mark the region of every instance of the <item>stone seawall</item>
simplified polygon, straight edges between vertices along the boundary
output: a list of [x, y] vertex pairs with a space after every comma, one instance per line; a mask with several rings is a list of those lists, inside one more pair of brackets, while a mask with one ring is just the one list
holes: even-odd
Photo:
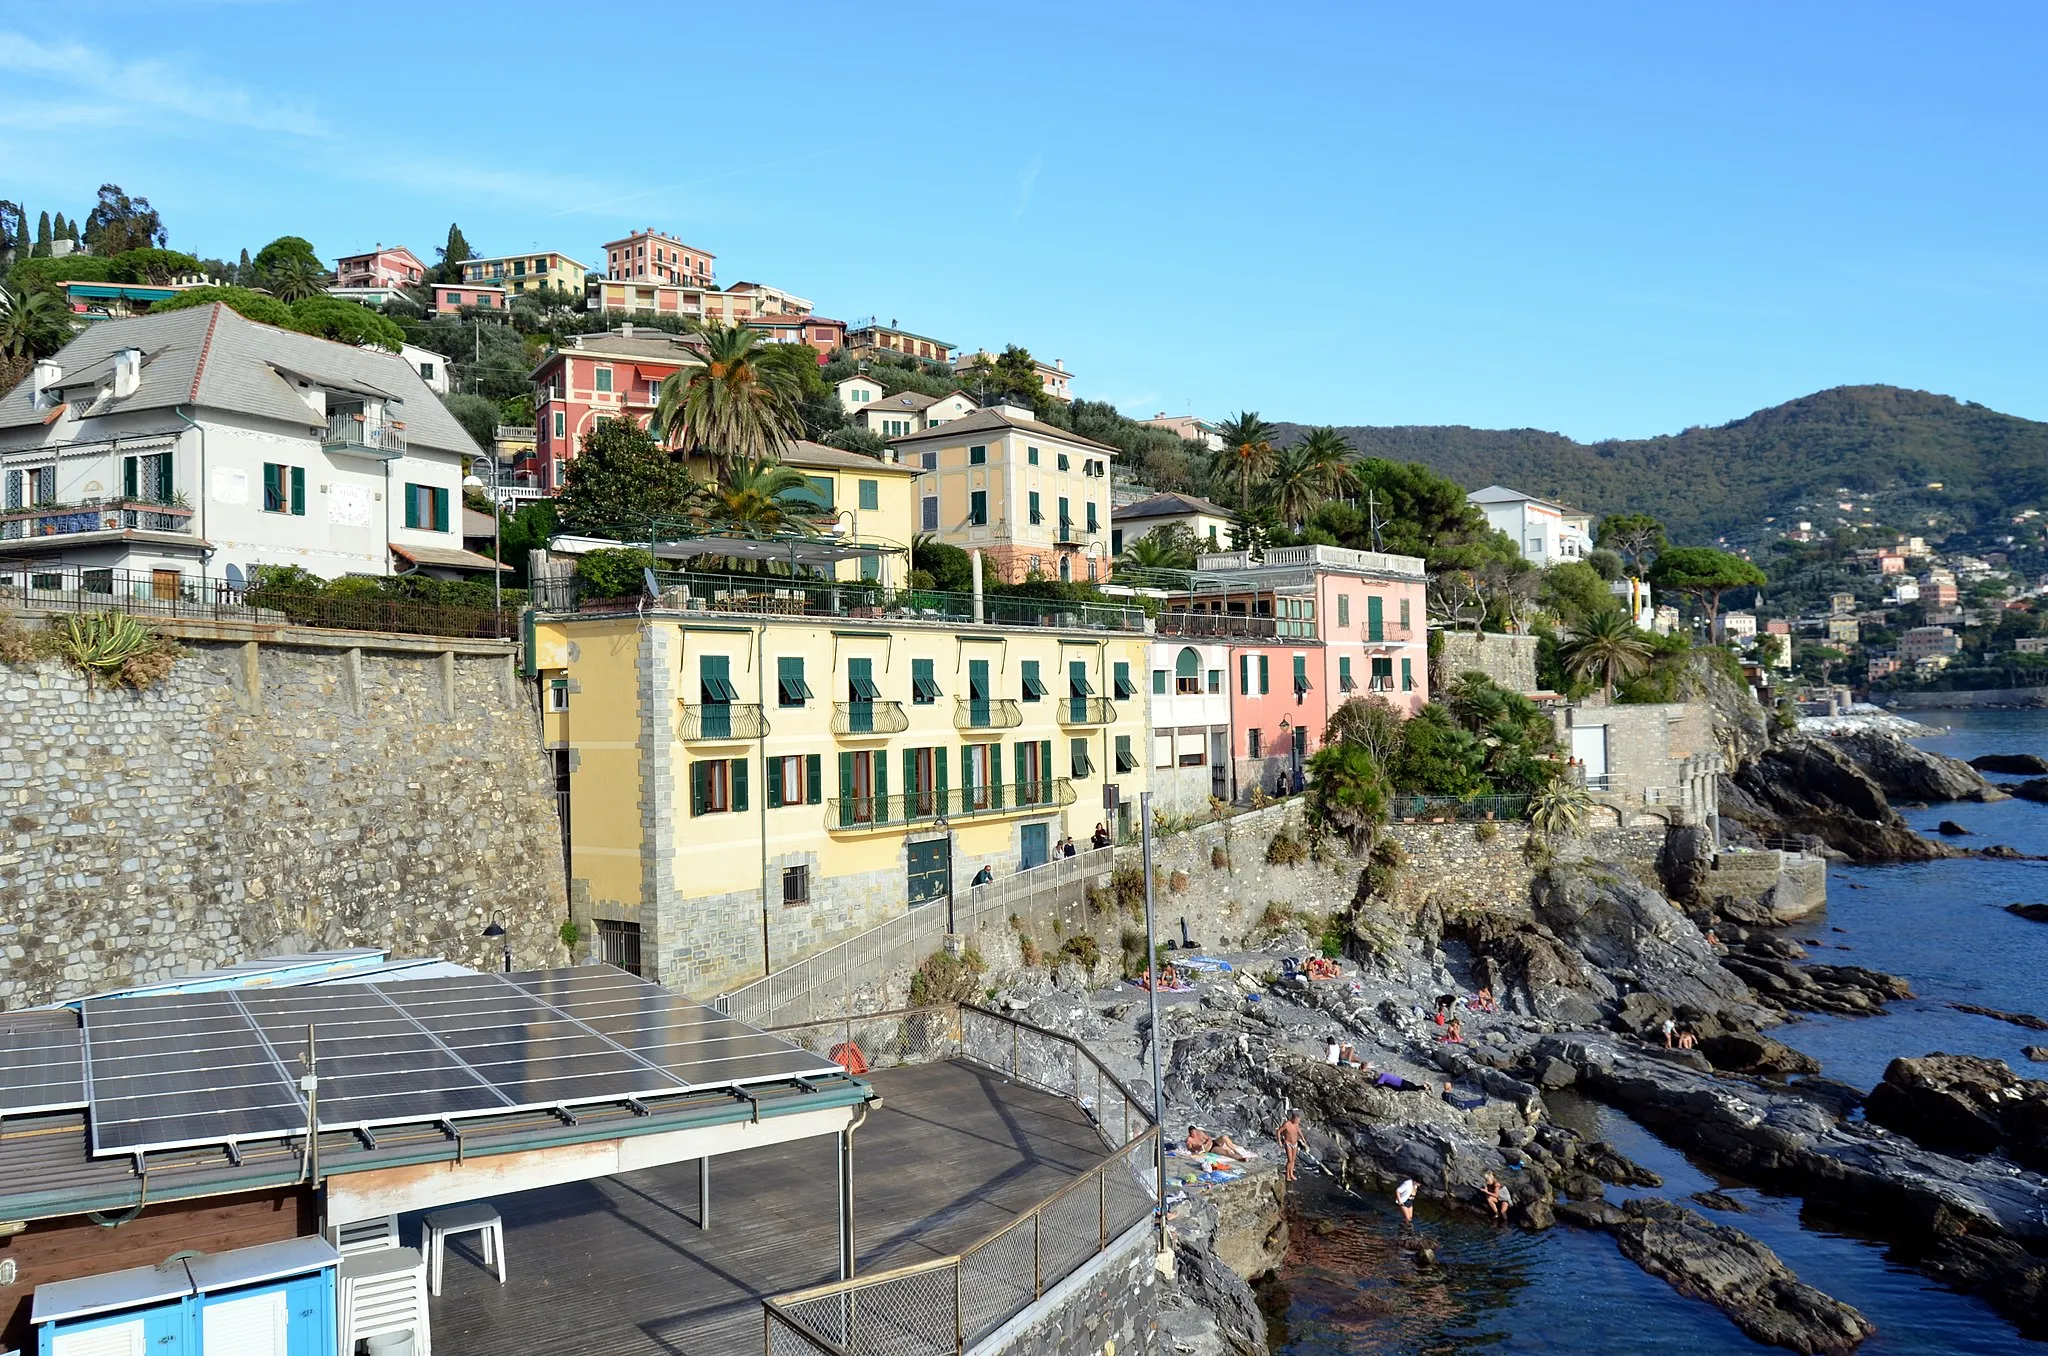
[[315, 635], [268, 627], [264, 644], [187, 638], [169, 679], [149, 691], [95, 689], [64, 662], [0, 668], [8, 716], [0, 725], [0, 1009], [43, 1003], [269, 954], [353, 946], [388, 946], [401, 956], [434, 955], [488, 969], [502, 964], [497, 947], [480, 935], [495, 913], [510, 933], [515, 965], [564, 964], [569, 954], [557, 935], [567, 911], [551, 770], [539, 744], [537, 702], [508, 644], [327, 632]]
[[1980, 707], [2039, 708], [2048, 707], [2048, 687], [2031, 688], [1885, 693], [1882, 697], [1882, 704], [1889, 708], [1904, 710], [1968, 709]]

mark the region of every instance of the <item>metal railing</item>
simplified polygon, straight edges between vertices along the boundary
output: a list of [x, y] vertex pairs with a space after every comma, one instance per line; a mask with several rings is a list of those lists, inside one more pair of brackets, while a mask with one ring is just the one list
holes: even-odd
[[1511, 821], [1526, 819], [1530, 798], [1526, 795], [1485, 795], [1466, 798], [1405, 794], [1397, 794], [1390, 800], [1389, 815], [1395, 820]]
[[1093, 725], [1114, 723], [1118, 717], [1117, 709], [1109, 700], [1099, 697], [1072, 697], [1060, 700], [1058, 720], [1065, 725]]
[[900, 794], [830, 798], [826, 803], [827, 829], [844, 830], [889, 827], [936, 820], [1022, 813], [1074, 804], [1078, 797], [1069, 778], [1023, 779], [1007, 784], [912, 791]]
[[138, 617], [367, 631], [465, 638], [512, 638], [518, 636], [520, 592], [507, 590], [504, 611], [440, 605], [372, 594], [336, 594], [255, 587], [168, 570], [145, 572], [38, 563], [0, 563], [0, 604], [13, 608], [65, 611], [123, 611]]
[[190, 531], [194, 510], [186, 506], [129, 497], [90, 498], [68, 504], [47, 504], [7, 511], [0, 519], [0, 540], [21, 540], [117, 530]]
[[683, 741], [737, 740], [756, 739], [770, 732], [762, 705], [754, 703], [692, 703], [684, 702], [678, 726], [678, 738]]
[[878, 700], [863, 702], [835, 702], [830, 726], [832, 734], [842, 736], [859, 736], [900, 733], [908, 729], [909, 719], [902, 702]]
[[1008, 699], [970, 698], [957, 698], [954, 725], [960, 729], [993, 729], [1014, 728], [1022, 725], [1022, 715], [1019, 703]]
[[402, 425], [392, 421], [373, 420], [360, 413], [344, 412], [329, 415], [323, 439], [323, 447], [363, 450], [391, 456], [402, 456], [406, 450], [406, 440]]
[[1156, 620], [1157, 634], [1194, 638], [1208, 637], [1253, 639], [1272, 638], [1276, 635], [1276, 620], [1272, 617], [1189, 611], [1165, 611]]
[[764, 1352], [808, 1356], [962, 1356], [1157, 1211], [1160, 1134], [1146, 1104], [1078, 1041], [966, 1003], [776, 1029], [774, 1034], [811, 1048], [858, 1046], [871, 1068], [943, 1058], [960, 1058], [1071, 1101], [1084, 1111], [1109, 1154], [1099, 1163], [959, 1254], [763, 1299]]

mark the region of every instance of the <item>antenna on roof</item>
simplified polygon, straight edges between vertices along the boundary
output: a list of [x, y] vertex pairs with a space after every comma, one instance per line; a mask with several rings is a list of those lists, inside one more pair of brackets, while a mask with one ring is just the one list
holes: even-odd
[[1385, 551], [1382, 538], [1382, 520], [1377, 512], [1376, 489], [1368, 487], [1367, 499], [1369, 537], [1376, 552]]

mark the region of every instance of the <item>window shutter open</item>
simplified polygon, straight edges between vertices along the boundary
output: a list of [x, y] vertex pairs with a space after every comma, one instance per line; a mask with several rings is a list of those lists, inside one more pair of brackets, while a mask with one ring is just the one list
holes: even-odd
[[303, 467], [293, 466], [290, 471], [291, 502], [290, 506], [292, 515], [304, 516], [306, 512], [305, 493], [305, 472]]
[[[433, 498], [434, 531], [445, 532], [449, 531], [449, 495], [446, 489], [437, 488], [431, 491]], [[302, 472], [295, 470], [295, 494], [302, 481]]]
[[930, 789], [917, 784], [917, 749], [905, 748], [902, 752], [902, 791], [906, 798], [917, 796]]
[[934, 748], [934, 756], [936, 791], [941, 799], [943, 811], [943, 799], [948, 789], [948, 749], [942, 746]]
[[775, 757], [769, 757], [766, 762], [766, 807], [772, 809], [781, 807], [784, 803], [784, 785], [782, 771], [782, 759]]
[[702, 761], [691, 763], [691, 816], [700, 816], [705, 813], [706, 793], [706, 777], [707, 765]]
[[888, 818], [886, 802], [889, 794], [887, 760], [885, 751], [876, 751], [871, 755], [872, 761], [873, 786], [876, 808], [875, 819], [879, 824]]
[[1246, 655], [1240, 655], [1240, 689], [1241, 695], [1251, 695], [1251, 655]]
[[806, 755], [805, 774], [806, 803], [813, 805], [822, 804], [822, 756], [814, 753]]
[[139, 495], [139, 478], [138, 457], [130, 456], [123, 459], [123, 471], [124, 495], [132, 499]]
[[731, 809], [736, 812], [742, 812], [748, 809], [748, 772], [749, 760], [744, 757], [731, 760]]
[[1028, 760], [1025, 756], [1025, 746], [1020, 744], [1017, 755], [1015, 773], [1015, 786], [1016, 804], [1021, 805], [1030, 804], [1032, 796], [1032, 786], [1028, 776]]
[[1263, 695], [1269, 693], [1269, 659], [1268, 655], [1260, 654], [1258, 658], [1259, 693]]
[[[1054, 775], [1051, 760], [1052, 740], [1040, 741], [1040, 753], [1038, 773], [1039, 781], [1036, 798], [1048, 802], [1052, 799], [1050, 790]], [[1078, 746], [1085, 747], [1086, 739], [1076, 740]]]
[[1002, 761], [1001, 757], [1002, 747], [1000, 743], [992, 743], [988, 746], [990, 774], [989, 792], [991, 804], [994, 808], [1001, 808], [1003, 804], [1002, 795], [1003, 788]]

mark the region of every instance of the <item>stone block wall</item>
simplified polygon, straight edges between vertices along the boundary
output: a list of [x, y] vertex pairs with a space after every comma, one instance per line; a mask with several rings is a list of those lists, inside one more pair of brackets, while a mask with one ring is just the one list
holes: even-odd
[[274, 953], [385, 945], [401, 956], [433, 955], [489, 969], [503, 962], [482, 933], [495, 913], [510, 932], [516, 966], [560, 964], [570, 959], [557, 934], [566, 912], [561, 844], [549, 765], [539, 743], [535, 694], [518, 676], [510, 646], [461, 642], [453, 652], [410, 637], [345, 647], [329, 632], [314, 644], [187, 640], [169, 679], [148, 692], [96, 689], [60, 661], [0, 669], [8, 717], [0, 726], [0, 1009], [49, 1002]]
[[1050, 1289], [1042, 1299], [974, 1348], [975, 1356], [1135, 1356], [1169, 1350], [1161, 1337], [1158, 1322], [1162, 1283], [1155, 1265], [1155, 1236], [1149, 1219], [1128, 1232], [1109, 1249]]
[[1437, 633], [1441, 640], [1441, 654], [1432, 661], [1432, 696], [1441, 692], [1441, 687], [1467, 671], [1479, 671], [1500, 686], [1519, 693], [1530, 693], [1539, 690], [1536, 675], [1537, 638], [1533, 636], [1446, 630]]

